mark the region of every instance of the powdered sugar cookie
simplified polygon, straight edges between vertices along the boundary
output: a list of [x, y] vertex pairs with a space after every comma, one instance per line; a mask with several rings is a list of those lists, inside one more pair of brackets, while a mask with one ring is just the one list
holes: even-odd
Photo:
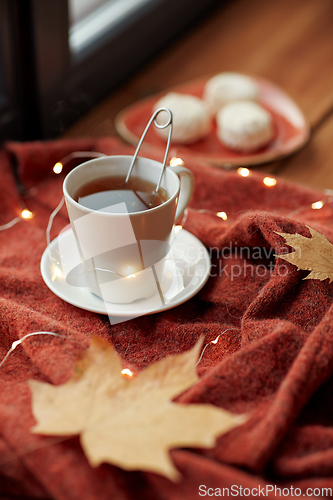
[[225, 72], [216, 75], [208, 80], [204, 88], [203, 98], [207, 102], [212, 113], [216, 113], [228, 102], [240, 100], [257, 100], [259, 95], [259, 87], [253, 79], [247, 76], [241, 74], [229, 72]]
[[[190, 95], [175, 93], [171, 92], [162, 97], [154, 106], [154, 111], [162, 107], [170, 109], [173, 114], [173, 127], [172, 142], [184, 143], [192, 143], [204, 137], [210, 132], [211, 124], [211, 117], [206, 103], [200, 99]], [[166, 113], [161, 112], [157, 119], [159, 124], [164, 124], [167, 118]], [[164, 129], [156, 129], [157, 133], [163, 138], [167, 138], [168, 134], [168, 128]]]
[[231, 149], [241, 152], [252, 152], [268, 144], [272, 139], [274, 135], [274, 130], [271, 114], [258, 104], [251, 101], [236, 101], [225, 105], [218, 113], [216, 117], [217, 125], [217, 136], [225, 145]]

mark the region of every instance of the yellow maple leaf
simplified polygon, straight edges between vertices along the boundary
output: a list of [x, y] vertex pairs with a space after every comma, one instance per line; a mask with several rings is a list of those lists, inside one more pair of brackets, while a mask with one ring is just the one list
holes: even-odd
[[284, 238], [287, 244], [295, 249], [290, 253], [276, 256], [289, 262], [297, 267], [297, 270], [307, 270], [312, 272], [303, 279], [317, 279], [322, 280], [329, 279], [330, 284], [333, 280], [333, 246], [324, 235], [307, 226], [310, 232], [312, 237], [310, 238], [305, 237], [297, 233], [293, 234], [285, 233], [276, 233]]
[[143, 370], [133, 379], [124, 378], [121, 374], [122, 367], [118, 356], [109, 343], [95, 336], [90, 347], [76, 365], [73, 377], [65, 384], [58, 386], [31, 380], [29, 384], [32, 394], [32, 408], [37, 424], [30, 430], [35, 433], [50, 435], [71, 435], [80, 434], [81, 445], [91, 465], [96, 466], [103, 462], [108, 462], [128, 470], [149, 470], [166, 476], [175, 481], [180, 479], [180, 475], [171, 460], [168, 452], [171, 448], [187, 446], [206, 447], [214, 446], [216, 437], [243, 423], [246, 418], [242, 415], [237, 415], [208, 404], [196, 404], [184, 405], [170, 401], [198, 381], [195, 366], [202, 343], [201, 339], [191, 350], [179, 355], [169, 356]]

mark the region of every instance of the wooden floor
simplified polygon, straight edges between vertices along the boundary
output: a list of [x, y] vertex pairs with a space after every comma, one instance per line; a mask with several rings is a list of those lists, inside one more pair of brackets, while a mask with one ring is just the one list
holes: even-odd
[[223, 71], [234, 71], [260, 75], [276, 83], [294, 99], [310, 121], [311, 127], [310, 141], [302, 150], [284, 159], [257, 168], [268, 171], [286, 179], [321, 189], [333, 187], [333, 0], [234, 0], [220, 8], [145, 66], [117, 90], [65, 133], [64, 137], [97, 136], [115, 135], [114, 118], [121, 109], [143, 97], [195, 78]]

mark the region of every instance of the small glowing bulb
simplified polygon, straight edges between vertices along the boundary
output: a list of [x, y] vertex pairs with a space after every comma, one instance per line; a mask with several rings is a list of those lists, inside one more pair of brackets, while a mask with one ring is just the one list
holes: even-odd
[[220, 336], [221, 335], [217, 336], [215, 340], [211, 341], [211, 343], [216, 344], [217, 344], [218, 340]]
[[170, 159], [170, 161], [169, 165], [172, 166], [182, 166], [184, 165], [184, 161], [180, 158], [174, 157]]
[[63, 168], [63, 164], [61, 162], [57, 162], [54, 166], [53, 169], [54, 173], [59, 174], [61, 173]]
[[182, 228], [182, 226], [180, 225], [176, 225], [174, 228], [174, 233], [177, 234]]
[[33, 214], [30, 210], [26, 209], [23, 209], [21, 213], [21, 217], [24, 219], [31, 219], [33, 218]]
[[316, 202], [311, 205], [312, 207], [312, 209], [321, 209], [323, 207], [324, 203], [321, 201], [317, 201], [319, 202]]
[[131, 274], [126, 277], [127, 278], [133, 278], [137, 276], [135, 274]]
[[19, 341], [14, 341], [12, 344], [12, 350], [14, 350], [21, 342], [21, 340], [17, 340]]
[[121, 372], [122, 375], [126, 375], [130, 377], [134, 376], [133, 375], [133, 373], [130, 369], [126, 368], [127, 369], [123, 369]]
[[59, 267], [54, 266], [53, 269], [53, 273], [51, 278], [53, 282], [54, 281], [58, 278], [59, 278], [63, 277], [63, 273], [62, 273], [61, 269], [57, 268]]
[[263, 180], [263, 182], [266, 186], [271, 187], [276, 185], [277, 181], [275, 178], [267, 177], [266, 176]]
[[56, 266], [54, 271], [56, 276], [60, 277], [61, 275], [62, 277], [62, 274], [61, 270], [57, 267]]
[[224, 211], [216, 213], [216, 215], [224, 220], [228, 220], [226, 219], [228, 218], [226, 212], [222, 212]]
[[241, 167], [237, 169], [237, 172], [240, 176], [245, 177], [249, 176], [250, 172], [249, 169]]

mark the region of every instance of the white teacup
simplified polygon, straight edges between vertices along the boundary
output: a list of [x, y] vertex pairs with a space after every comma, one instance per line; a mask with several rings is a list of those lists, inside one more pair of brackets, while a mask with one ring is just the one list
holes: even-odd
[[[92, 210], [75, 201], [76, 194], [81, 187], [90, 182], [104, 177], [115, 176], [126, 176], [132, 160], [132, 156], [110, 156], [90, 160], [73, 169], [64, 179], [63, 190], [70, 220], [83, 264], [70, 274], [68, 282], [77, 286], [85, 286], [106, 301], [116, 303], [129, 303], [135, 300], [148, 297], [157, 291], [156, 279], [163, 273], [163, 260], [170, 250], [169, 241], [174, 222], [181, 216], [189, 202], [194, 188], [194, 176], [187, 168], [178, 166], [166, 168], [160, 186], [166, 191], [167, 200], [155, 207], [140, 212], [128, 213], [124, 202], [98, 210]], [[138, 157], [134, 165], [131, 175], [157, 184], [161, 174], [162, 164], [154, 160]]]

